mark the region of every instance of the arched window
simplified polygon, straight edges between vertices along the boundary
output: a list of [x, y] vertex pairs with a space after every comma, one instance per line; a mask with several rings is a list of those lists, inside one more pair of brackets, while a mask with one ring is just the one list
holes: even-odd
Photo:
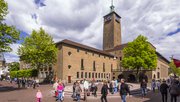
[[160, 72], [157, 72], [157, 77], [159, 80], [160, 76]]
[[156, 75], [154, 74], [153, 78], [156, 79]]

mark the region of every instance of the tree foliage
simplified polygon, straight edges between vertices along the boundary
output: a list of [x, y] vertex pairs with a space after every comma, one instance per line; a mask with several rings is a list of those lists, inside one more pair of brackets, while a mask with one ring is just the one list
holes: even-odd
[[38, 73], [39, 72], [35, 69], [29, 69], [25, 70], [13, 71], [10, 71], [10, 77], [13, 78], [20, 78], [25, 77], [23, 78], [37, 77]]
[[12, 71], [18, 71], [20, 69], [20, 65], [19, 62], [14, 62], [12, 63], [8, 66], [11, 72]]
[[57, 49], [53, 41], [53, 38], [41, 28], [39, 29], [41, 30], [37, 31], [33, 30], [31, 35], [30, 36], [30, 37], [25, 38], [25, 39], [21, 47], [20, 47], [18, 52], [20, 56], [20, 60], [24, 61], [24, 62], [29, 64], [33, 67], [38, 69], [43, 68], [45, 68], [42, 66], [48, 66], [53, 65], [56, 61], [57, 57], [56, 59], [57, 53]]
[[8, 26], [5, 22], [3, 22], [5, 19], [5, 17], [8, 13], [8, 7], [7, 3], [3, 0], [0, 0], [0, 53], [3, 52], [8, 52], [12, 50], [10, 46], [10, 44], [15, 43], [18, 39], [19, 41], [19, 36], [20, 32], [15, 29], [16, 28], [12, 26]]
[[139, 35], [133, 42], [129, 42], [127, 47], [124, 48], [123, 51], [124, 56], [122, 60], [122, 65], [124, 68], [133, 69], [131, 70], [136, 70], [138, 75], [140, 69], [155, 69], [157, 65], [157, 57], [155, 49], [152, 48], [150, 44], [147, 40], [147, 38], [141, 35]]
[[170, 71], [176, 76], [180, 76], [180, 68], [177, 68], [176, 65], [175, 65], [173, 60], [172, 59], [169, 65], [170, 67]]

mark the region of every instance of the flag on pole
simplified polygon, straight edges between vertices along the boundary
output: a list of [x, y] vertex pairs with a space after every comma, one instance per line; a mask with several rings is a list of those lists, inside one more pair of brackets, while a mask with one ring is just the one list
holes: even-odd
[[180, 68], [180, 60], [174, 59], [173, 58], [174, 63], [178, 69], [179, 66]]

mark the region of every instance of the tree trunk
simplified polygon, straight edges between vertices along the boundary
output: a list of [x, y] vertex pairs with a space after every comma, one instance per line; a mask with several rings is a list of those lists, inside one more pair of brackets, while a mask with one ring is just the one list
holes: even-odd
[[136, 79], [138, 83], [139, 81], [139, 68], [137, 68], [136, 73]]

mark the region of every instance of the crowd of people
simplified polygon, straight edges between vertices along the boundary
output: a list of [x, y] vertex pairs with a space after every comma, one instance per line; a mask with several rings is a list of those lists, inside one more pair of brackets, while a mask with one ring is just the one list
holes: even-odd
[[[94, 80], [90, 81], [89, 81], [85, 79], [82, 81], [75, 81], [72, 87], [72, 96], [73, 100], [77, 101], [78, 102], [82, 99], [82, 96], [80, 95], [84, 94], [83, 97], [84, 100], [87, 100], [87, 96], [93, 95], [91, 96], [97, 97], [97, 95], [98, 87], [101, 94], [101, 99], [100, 97], [101, 102], [107, 102], [107, 98], [108, 94], [112, 94], [119, 93], [119, 94], [121, 98], [122, 102], [126, 102], [126, 97], [130, 95], [130, 86], [125, 81], [125, 79], [117, 80], [114, 79], [110, 81], [103, 81], [103, 85], [98, 85], [99, 83]], [[177, 102], [177, 97], [180, 96], [180, 83], [179, 79], [176, 79], [172, 78], [174, 79], [160, 80], [155, 80], [153, 79], [150, 86], [151, 86], [151, 88], [152, 92], [157, 93], [161, 93], [162, 98], [162, 102], [167, 102], [169, 94], [171, 102]], [[15, 78], [12, 80], [10, 80], [10, 83], [16, 83], [19, 89], [20, 88], [26, 88], [33, 87], [35, 90], [36, 86], [39, 86], [39, 81], [37, 80], [21, 78]], [[59, 102], [62, 102], [64, 99], [64, 91], [66, 83], [65, 82], [60, 80], [56, 80], [53, 85], [53, 87], [55, 91], [55, 100]], [[151, 90], [147, 88], [149, 87], [147, 80], [143, 79], [141, 83], [140, 81], [140, 88], [142, 96], [142, 98], [146, 97], [148, 90]], [[41, 102], [42, 94], [40, 90], [38, 89], [36, 94], [37, 102]]]
[[[122, 99], [122, 102], [126, 102], [126, 96], [129, 95], [130, 95], [130, 90], [128, 85], [126, 84], [124, 79], [120, 79], [122, 80], [119, 82], [116, 80], [109, 81], [105, 81], [104, 80], [103, 85], [101, 89], [101, 101], [104, 102], [104, 101], [107, 102], [107, 97], [108, 93], [109, 93], [113, 94], [118, 92], [118, 90], [120, 94]], [[73, 87], [72, 85], [73, 92], [72, 97], [75, 101], [79, 102], [81, 98], [81, 95], [84, 94], [83, 97], [84, 95], [83, 99], [86, 100], [87, 100], [87, 96], [94, 95], [92, 96], [97, 97], [98, 83], [97, 84], [95, 80], [90, 81], [90, 82], [85, 79], [84, 78], [83, 82], [78, 81], [74, 82]], [[60, 101], [59, 102], [63, 101], [64, 97], [64, 92], [65, 84], [61, 81], [56, 81], [53, 85], [53, 87], [55, 91], [55, 92], [56, 101]], [[81, 85], [82, 82], [82, 87]]]
[[[168, 98], [168, 93], [170, 94], [171, 98], [171, 102], [177, 102], [177, 98], [180, 94], [180, 83], [178, 79], [170, 79], [164, 80], [164, 78], [161, 82], [161, 80], [155, 80], [153, 79], [151, 84], [151, 88], [154, 93], [159, 92], [161, 93], [162, 98], [162, 102], [167, 102]], [[147, 82], [144, 80], [143, 80], [140, 85], [142, 95], [143, 99], [146, 95], [147, 93]]]
[[28, 78], [30, 79], [24, 78], [11, 78], [8, 80], [10, 83], [14, 83], [17, 84], [18, 89], [19, 88], [28, 88], [32, 87], [34, 89], [37, 87], [39, 87], [39, 80], [38, 79]]
[[[162, 102], [167, 102], [168, 97], [168, 93], [170, 93], [171, 98], [171, 102], [177, 102], [177, 98], [179, 94], [180, 96], [180, 82], [177, 80], [173, 80], [170, 84], [168, 80], [161, 80], [163, 81], [157, 80], [152, 80], [151, 86], [154, 93], [160, 92], [162, 96]], [[114, 79], [111, 81], [104, 81], [100, 91], [101, 93], [101, 102], [107, 102], [107, 98], [108, 94], [113, 94], [119, 92], [122, 102], [126, 102], [126, 97], [130, 95], [130, 88], [128, 84], [126, 84], [125, 79], [121, 79], [120, 81]], [[78, 102], [80, 101], [82, 93], [84, 97], [82, 98], [85, 100], [86, 100], [88, 95], [93, 95], [94, 97], [98, 97], [97, 96], [98, 85], [95, 80], [89, 81], [88, 82], [85, 78], [82, 82], [78, 81], [74, 82], [72, 89], [73, 89], [72, 98]], [[63, 101], [64, 97], [64, 92], [65, 84], [60, 81], [56, 81], [53, 86], [55, 91], [56, 101], [60, 101], [59, 102]], [[147, 95], [148, 89], [148, 85], [146, 80], [144, 78], [140, 84], [140, 86], [142, 97], [143, 98]]]

